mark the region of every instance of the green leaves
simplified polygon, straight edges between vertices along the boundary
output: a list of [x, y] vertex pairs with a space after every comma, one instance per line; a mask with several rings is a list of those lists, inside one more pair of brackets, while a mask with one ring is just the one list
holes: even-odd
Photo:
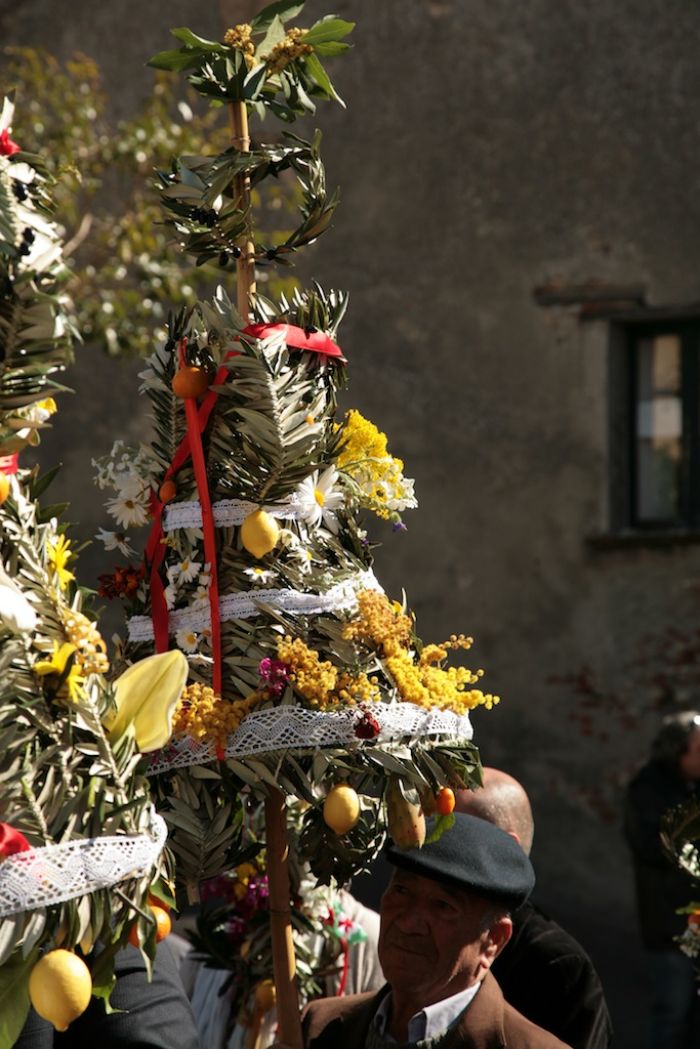
[[295, 0], [279, 0], [263, 8], [250, 22], [254, 32], [265, 32], [276, 18], [283, 23], [295, 18], [303, 9], [305, 1], [299, 2]]
[[0, 967], [0, 1049], [12, 1049], [20, 1034], [28, 1015], [30, 1004], [28, 986], [31, 971], [38, 958], [39, 950], [33, 950], [24, 959], [19, 951]]

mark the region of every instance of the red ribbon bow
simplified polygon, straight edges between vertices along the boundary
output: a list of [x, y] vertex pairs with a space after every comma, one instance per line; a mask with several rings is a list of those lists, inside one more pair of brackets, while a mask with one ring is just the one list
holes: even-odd
[[4, 859], [17, 853], [27, 851], [31, 848], [24, 836], [10, 825], [6, 823], [0, 823], [0, 859]]

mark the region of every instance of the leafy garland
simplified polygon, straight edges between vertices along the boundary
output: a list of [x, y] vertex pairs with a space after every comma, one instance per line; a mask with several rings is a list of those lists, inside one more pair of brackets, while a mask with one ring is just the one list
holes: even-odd
[[[55, 518], [59, 509], [39, 502], [57, 470], [40, 477], [37, 471], [19, 470], [3, 459], [0, 475], [0, 602], [0, 819], [31, 849], [110, 835], [151, 834], [153, 810], [133, 732], [111, 741], [103, 724], [115, 704], [105, 676], [109, 669], [104, 642], [83, 608], [83, 594], [75, 588], [71, 545]], [[65, 274], [58, 231], [50, 219], [49, 183], [40, 160], [22, 152], [8, 135], [13, 106], [6, 99], [0, 119], [0, 338], [4, 351], [0, 375], [0, 452], [14, 453], [38, 438], [36, 433], [56, 407], [45, 395], [62, 388], [53, 377], [70, 360], [72, 327], [70, 308], [58, 289]], [[33, 966], [45, 948], [63, 947], [89, 959], [93, 994], [108, 1000], [114, 981], [114, 956], [125, 944], [136, 921], [148, 964], [155, 954], [155, 926], [145, 904], [156, 870], [143, 877], [132, 876], [112, 887], [0, 919], [0, 1049], [11, 1049], [29, 1012], [28, 981]]]

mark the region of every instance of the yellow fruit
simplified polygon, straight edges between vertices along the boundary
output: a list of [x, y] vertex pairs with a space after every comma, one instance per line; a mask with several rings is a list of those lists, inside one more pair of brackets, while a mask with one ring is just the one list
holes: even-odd
[[279, 539], [279, 527], [276, 520], [266, 511], [258, 509], [247, 516], [241, 526], [241, 540], [244, 548], [256, 558], [260, 558], [274, 549]]
[[345, 834], [357, 824], [360, 813], [360, 804], [358, 796], [354, 789], [346, 784], [338, 784], [331, 788], [325, 799], [323, 809], [323, 816], [325, 823], [339, 835]]
[[10, 480], [7, 474], [0, 472], [0, 505], [2, 505], [8, 498], [10, 490]]
[[401, 791], [399, 779], [391, 775], [386, 792], [387, 816], [387, 826], [388, 832], [394, 843], [400, 849], [420, 848], [424, 844], [426, 835], [426, 823], [421, 804], [413, 804], [406, 799]]
[[275, 1006], [276, 1002], [276, 991], [274, 983], [271, 979], [266, 979], [256, 984], [254, 995], [256, 1008], [263, 1012], [267, 1012]]
[[84, 1012], [90, 1001], [92, 990], [92, 982], [89, 970], [83, 961], [70, 951], [59, 949], [49, 952], [41, 958], [33, 968], [29, 980], [29, 995], [32, 1004], [37, 1013], [52, 1024], [57, 1031], [65, 1032], [71, 1022]]

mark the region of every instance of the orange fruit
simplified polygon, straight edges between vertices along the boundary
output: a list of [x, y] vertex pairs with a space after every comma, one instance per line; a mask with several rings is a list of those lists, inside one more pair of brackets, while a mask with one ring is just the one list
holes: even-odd
[[439, 814], [443, 816], [449, 815], [454, 811], [455, 805], [455, 796], [453, 790], [447, 786], [440, 789], [435, 797], [436, 809]]
[[160, 501], [165, 504], [173, 500], [177, 494], [177, 488], [175, 482], [168, 478], [160, 487], [159, 494]]
[[10, 480], [7, 474], [0, 472], [0, 505], [2, 505], [8, 498], [10, 490]]
[[[172, 929], [172, 922], [167, 910], [159, 904], [155, 905], [149, 904], [149, 908], [156, 925], [156, 931], [155, 936], [156, 942], [160, 942], [168, 936]], [[134, 922], [130, 930], [128, 940], [134, 946], [139, 948], [138, 927], [138, 922]]]
[[209, 376], [201, 367], [188, 365], [179, 368], [172, 380], [171, 385], [174, 394], [181, 398], [196, 398], [202, 396], [207, 390], [209, 386]]
[[172, 929], [172, 922], [168, 913], [162, 906], [152, 906], [151, 909], [156, 922], [156, 942], [159, 942], [168, 936]]
[[700, 909], [696, 909], [688, 915], [687, 920], [688, 925], [696, 928], [700, 927]]

